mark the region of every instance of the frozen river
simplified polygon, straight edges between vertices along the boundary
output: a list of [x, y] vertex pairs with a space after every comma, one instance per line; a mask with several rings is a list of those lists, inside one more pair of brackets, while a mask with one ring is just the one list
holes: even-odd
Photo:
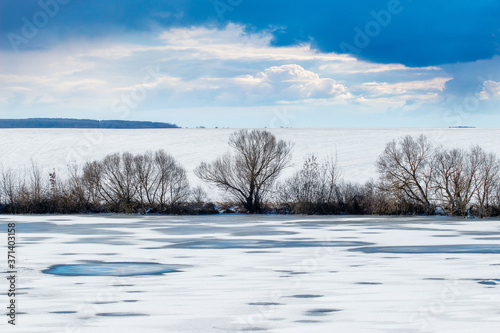
[[[468, 220], [439, 217], [334, 217], [217, 215], [196, 217], [99, 215], [95, 216], [7, 216], [0, 216], [4, 231], [0, 243], [5, 259], [8, 223], [16, 223], [17, 243], [17, 312], [16, 327], [7, 324], [7, 315], [0, 323], [0, 332], [318, 332], [492, 332], [500, 329], [500, 220]], [[8, 303], [7, 284], [2, 283], [0, 304], [4, 310]]]

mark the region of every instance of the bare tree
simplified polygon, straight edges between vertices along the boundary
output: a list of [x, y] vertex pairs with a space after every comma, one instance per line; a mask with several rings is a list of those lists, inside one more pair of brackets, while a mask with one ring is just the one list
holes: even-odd
[[30, 195], [30, 200], [33, 204], [37, 205], [41, 203], [44, 196], [45, 196], [47, 189], [43, 181], [42, 177], [42, 173], [40, 169], [32, 160], [30, 170], [27, 170], [28, 178], [28, 186], [27, 191]]
[[491, 153], [486, 153], [480, 146], [476, 146], [471, 149], [471, 159], [473, 163], [477, 164], [473, 178], [475, 195], [479, 208], [479, 217], [489, 216], [491, 214], [490, 209], [490, 202], [495, 190], [499, 185], [499, 181], [500, 163], [495, 154]]
[[437, 199], [444, 203], [445, 209], [449, 212], [455, 215], [465, 215], [474, 193], [474, 180], [477, 164], [473, 162], [470, 155], [466, 152], [460, 149], [453, 149], [449, 150], [441, 150], [436, 152], [434, 163], [434, 173], [433, 186], [438, 195]]
[[278, 201], [280, 205], [289, 205], [292, 212], [309, 214], [313, 213], [328, 212], [332, 210], [325, 206], [333, 205], [338, 189], [338, 181], [340, 177], [340, 171], [336, 159], [329, 158], [326, 162], [320, 163], [313, 153], [305, 159], [302, 169], [298, 171], [291, 177], [278, 186], [277, 191]]
[[[160, 176], [155, 167], [153, 154], [151, 152], [147, 152], [143, 155], [138, 155], [134, 156], [135, 179], [135, 183], [137, 187], [137, 195], [142, 211], [145, 212], [154, 206], [156, 197], [159, 180], [159, 176]], [[147, 204], [150, 207], [146, 207]]]
[[338, 184], [340, 180], [342, 175], [342, 171], [339, 165], [338, 160], [336, 155], [335, 158], [331, 157], [327, 158], [323, 165], [324, 189], [324, 194], [326, 202], [331, 202], [336, 197], [336, 193], [338, 189]]
[[316, 156], [312, 155], [305, 159], [302, 169], [297, 172], [289, 179], [285, 183], [284, 192], [288, 197], [290, 202], [296, 205], [302, 205], [314, 203], [320, 200], [323, 187], [321, 167], [317, 160]]
[[1, 187], [0, 188], [1, 195], [0, 196], [5, 203], [11, 206], [14, 205], [17, 199], [19, 189], [19, 185], [20, 181], [18, 175], [11, 170], [7, 170], [2, 168], [0, 183]]
[[203, 180], [229, 193], [233, 200], [239, 201], [249, 213], [258, 213], [262, 211], [263, 205], [270, 190], [283, 169], [287, 167], [290, 163], [292, 144], [276, 138], [272, 133], [266, 130], [241, 130], [232, 134], [229, 139], [229, 146], [234, 149], [234, 154], [225, 154], [209, 164], [204, 162], [195, 170], [196, 175]]
[[433, 152], [432, 145], [425, 135], [421, 135], [415, 139], [408, 135], [397, 142], [394, 140], [388, 143], [382, 155], [378, 158], [377, 165], [378, 172], [381, 174], [382, 180], [386, 190], [398, 197], [404, 197], [421, 205], [430, 213], [432, 209], [431, 201], [432, 157]]
[[[97, 161], [92, 161], [85, 164], [82, 170], [82, 174], [80, 182], [82, 188], [83, 194], [87, 199], [90, 204], [96, 207], [100, 206], [104, 203], [109, 203], [105, 194], [102, 189], [102, 178], [103, 180], [102, 164]], [[71, 176], [76, 178], [78, 170], [74, 170], [77, 172]], [[78, 182], [77, 178], [74, 180]]]
[[91, 201], [92, 197], [89, 187], [85, 186], [85, 181], [84, 177], [81, 173], [81, 168], [76, 164], [72, 164], [67, 166], [68, 171], [67, 188], [67, 200], [70, 200], [75, 211], [82, 212], [88, 211], [92, 205]]
[[206, 203], [208, 199], [208, 195], [204, 189], [200, 186], [197, 186], [191, 191], [190, 196], [190, 200], [195, 204], [198, 206], [201, 206]]
[[94, 168], [94, 177], [99, 175], [98, 189], [99, 193], [104, 200], [115, 210], [130, 212], [134, 210], [133, 204], [137, 189], [135, 182], [134, 172], [133, 155], [129, 153], [124, 153], [121, 155], [117, 153], [106, 156], [102, 161], [90, 166]]
[[159, 204], [161, 210], [168, 206], [172, 207], [188, 199], [190, 191], [185, 169], [177, 163], [173, 157], [162, 150], [160, 150], [155, 153], [154, 159], [154, 163], [158, 177], [154, 187], [154, 192]]

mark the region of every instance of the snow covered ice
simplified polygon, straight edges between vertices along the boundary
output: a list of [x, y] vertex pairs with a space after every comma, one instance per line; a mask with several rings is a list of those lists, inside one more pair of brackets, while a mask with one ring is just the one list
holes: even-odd
[[[130, 216], [109, 214], [82, 216], [1, 216], [2, 224], [16, 222], [18, 238], [18, 308], [17, 325], [13, 330], [4, 319], [0, 324], [1, 332], [243, 332], [252, 331], [275, 332], [494, 332], [500, 327], [498, 292], [500, 287], [499, 258], [500, 223], [499, 219], [471, 220], [443, 217], [399, 217], [231, 215], [199, 216]], [[55, 274], [49, 270], [59, 267], [82, 270], [88, 274]], [[7, 237], [1, 237], [0, 244], [5, 249]], [[1, 304], [6, 304], [7, 297], [3, 292]]]

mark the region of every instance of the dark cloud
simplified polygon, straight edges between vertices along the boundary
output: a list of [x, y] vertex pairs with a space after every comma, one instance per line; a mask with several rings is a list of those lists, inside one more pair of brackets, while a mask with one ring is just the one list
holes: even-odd
[[[95, 37], [139, 31], [147, 31], [158, 25], [168, 27], [203, 25], [224, 25], [230, 22], [245, 24], [249, 31], [272, 30], [274, 35], [273, 45], [282, 46], [308, 42], [321, 51], [351, 53], [362, 59], [383, 63], [400, 63], [410, 66], [420, 66], [437, 65], [488, 59], [499, 53], [500, 15], [500, 3], [496, 0], [456, 0], [440, 1], [430, 0], [318, 1], [210, 0], [188, 1], [169, 0], [165, 1], [149, 0], [138, 1], [124, 0], [94, 1], [62, 0], [2, 0], [0, 6], [1, 49], [12, 49], [13, 42], [19, 50], [43, 48], [52, 43], [75, 37]], [[40, 31], [36, 34], [22, 35], [27, 21]], [[44, 22], [44, 7], [54, 9], [55, 15]], [[55, 10], [54, 2], [60, 7]]]

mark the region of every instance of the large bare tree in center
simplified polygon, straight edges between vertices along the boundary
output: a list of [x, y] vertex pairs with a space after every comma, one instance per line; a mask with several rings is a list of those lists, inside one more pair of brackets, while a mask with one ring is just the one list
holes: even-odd
[[234, 154], [226, 154], [218, 158], [213, 163], [202, 163], [195, 171], [196, 175], [203, 180], [214, 185], [230, 194], [234, 200], [238, 201], [251, 213], [262, 213], [263, 204], [267, 195], [281, 172], [290, 164], [292, 144], [276, 138], [273, 134], [265, 130], [241, 130], [232, 134], [229, 139], [229, 146], [234, 149]]

